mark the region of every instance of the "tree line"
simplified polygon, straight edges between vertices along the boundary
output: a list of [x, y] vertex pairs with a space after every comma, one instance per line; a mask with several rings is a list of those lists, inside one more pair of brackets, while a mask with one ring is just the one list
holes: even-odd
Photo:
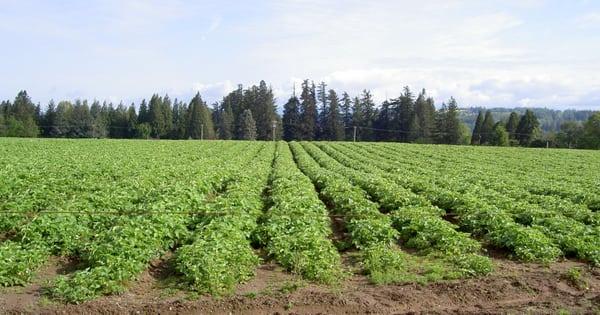
[[542, 132], [539, 121], [533, 111], [528, 109], [522, 116], [515, 112], [511, 112], [507, 120], [495, 121], [491, 111], [487, 110], [486, 112], [480, 111], [476, 119], [471, 138], [471, 145], [519, 146], [567, 148], [577, 148], [600, 149], [600, 112], [593, 113], [584, 124], [576, 121], [566, 121], [561, 124], [558, 132]]
[[43, 111], [40, 104], [35, 105], [25, 91], [20, 91], [13, 102], [7, 101], [0, 102], [0, 136], [29, 137], [176, 139], [301, 140], [358, 141], [389, 141], [449, 144], [544, 146], [548, 145], [575, 148], [600, 148], [599, 113], [592, 115], [584, 125], [566, 121], [556, 135], [544, 134], [534, 113], [528, 110], [522, 115], [513, 112], [506, 121], [495, 121], [491, 112], [479, 111], [473, 131], [459, 118], [460, 110], [455, 98], [451, 98], [437, 108], [424, 89], [416, 95], [406, 86], [399, 96], [385, 101], [377, 107], [370, 91], [366, 90], [354, 97], [345, 92], [339, 94], [322, 82], [317, 85], [312, 81], [304, 80], [297, 95], [296, 90], [283, 106], [282, 115], [279, 114], [272, 88], [263, 81], [248, 88], [240, 86], [209, 107], [198, 92], [188, 103], [154, 93], [148, 101], [144, 100], [137, 106], [133, 103], [129, 105], [83, 100], [63, 101], [56, 104], [52, 100]]

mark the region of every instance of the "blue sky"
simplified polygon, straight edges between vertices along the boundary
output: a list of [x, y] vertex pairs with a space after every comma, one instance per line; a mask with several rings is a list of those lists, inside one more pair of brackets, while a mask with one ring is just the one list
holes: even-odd
[[366, 88], [372, 90], [377, 101], [397, 96], [406, 84], [416, 91], [424, 87], [439, 103], [453, 95], [461, 106], [544, 106], [552, 108], [583, 108], [600, 109], [600, 1], [488, 0], [348, 1], [284, 0], [260, 1], [221, 1], [91, 0], [82, 1], [0, 0], [0, 99], [12, 99], [20, 89], [26, 89], [35, 102], [82, 98], [136, 103], [156, 92], [187, 100], [198, 90], [210, 102], [218, 100], [238, 84], [254, 84], [263, 79], [271, 84], [280, 104], [289, 97], [293, 85], [305, 78], [328, 82], [330, 88], [355, 94]]

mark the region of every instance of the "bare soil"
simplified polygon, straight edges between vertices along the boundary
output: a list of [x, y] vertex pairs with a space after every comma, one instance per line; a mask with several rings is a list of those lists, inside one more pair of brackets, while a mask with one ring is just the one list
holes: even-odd
[[[436, 314], [500, 314], [513, 313], [554, 314], [564, 311], [573, 314], [600, 314], [600, 269], [591, 269], [582, 263], [567, 260], [547, 266], [514, 262], [492, 253], [497, 268], [493, 274], [483, 278], [442, 282], [424, 285], [413, 284], [376, 286], [370, 284], [365, 276], [351, 275], [338, 287], [325, 287], [309, 283], [284, 271], [274, 263], [266, 263], [259, 267], [255, 278], [250, 282], [240, 285], [232, 295], [218, 298], [196, 295], [185, 290], [171, 268], [170, 256], [166, 256], [156, 261], [138, 280], [131, 283], [128, 291], [122, 295], [105, 297], [78, 305], [67, 305], [55, 302], [44, 296], [44, 289], [56, 275], [70, 273], [77, 268], [77, 264], [62, 258], [54, 258], [42, 269], [33, 283], [26, 287], [0, 288], [0, 313], [7, 314], [202, 314], [206, 313], [229, 314]], [[577, 283], [566, 275], [571, 268], [580, 268], [583, 274]], [[352, 262], [352, 253], [348, 253], [345, 262]]]

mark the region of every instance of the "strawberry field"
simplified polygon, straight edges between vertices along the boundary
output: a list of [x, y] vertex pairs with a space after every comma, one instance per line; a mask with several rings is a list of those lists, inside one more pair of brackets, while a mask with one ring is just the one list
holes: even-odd
[[[577, 269], [597, 281], [600, 262], [600, 155], [592, 151], [373, 143], [308, 142], [178, 141], [0, 139], [0, 285], [4, 290], [31, 286], [55, 259], [72, 262], [73, 268], [44, 280], [38, 296], [65, 307], [130, 294], [140, 279], [160, 261], [175, 289], [199, 297], [228, 297], [255, 278], [266, 263], [305, 284], [338, 291], [358, 276], [372, 289], [411, 285], [426, 286], [491, 279], [508, 264], [554, 269], [559, 264], [576, 264]], [[597, 293], [592, 281], [586, 290]]]

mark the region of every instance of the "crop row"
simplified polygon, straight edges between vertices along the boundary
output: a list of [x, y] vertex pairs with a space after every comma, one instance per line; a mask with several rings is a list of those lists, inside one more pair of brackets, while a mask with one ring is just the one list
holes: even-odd
[[494, 190], [515, 200], [528, 203], [533, 207], [537, 207], [538, 211], [557, 212], [586, 224], [598, 225], [600, 221], [600, 213], [595, 213], [585, 205], [576, 203], [568, 199], [564, 199], [557, 196], [535, 194], [530, 191], [530, 187], [543, 185], [543, 183], [553, 183], [537, 173], [534, 181], [526, 180], [529, 174], [525, 175], [506, 172], [491, 159], [472, 161], [463, 157], [454, 156], [447, 152], [441, 150], [435, 157], [428, 159], [428, 166], [425, 170], [419, 162], [424, 157], [417, 152], [398, 151], [398, 146], [381, 145], [377, 147], [381, 156], [385, 156], [408, 167], [414, 167], [420, 173], [424, 173], [433, 178], [446, 177], [459, 179], [463, 185], [475, 184], [480, 187]]
[[[452, 187], [454, 191], [463, 194], [473, 194], [490, 204], [506, 211], [517, 222], [537, 229], [548, 235], [565, 254], [572, 255], [596, 265], [600, 263], [600, 229], [596, 226], [589, 226], [570, 217], [579, 214], [583, 221], [592, 220], [597, 217], [588, 209], [571, 205], [570, 209], [581, 209], [568, 211], [551, 207], [550, 205], [543, 207], [535, 202], [530, 202], [528, 198], [533, 198], [528, 193], [520, 194], [512, 188], [503, 189], [499, 192], [485, 187], [487, 185], [479, 185], [479, 181], [460, 180], [456, 181], [447, 178], [443, 178], [437, 173], [430, 172], [431, 168], [426, 170], [415, 167], [412, 171], [419, 172], [420, 176], [424, 175], [429, 178], [433, 178], [435, 183], [447, 187]], [[392, 161], [392, 156], [379, 151], [380, 156], [388, 158], [387, 166], [406, 165], [405, 161]], [[565, 211], [569, 216], [563, 215]]]
[[227, 184], [225, 191], [209, 204], [206, 215], [200, 217], [195, 228], [192, 242], [181, 247], [175, 253], [176, 269], [193, 288], [200, 293], [223, 294], [232, 290], [234, 286], [251, 278], [260, 260], [251, 246], [251, 238], [256, 232], [258, 220], [262, 214], [265, 205], [263, 193], [267, 185], [275, 149], [273, 144], [264, 144], [261, 152], [255, 156], [251, 163], [239, 168], [233, 180]]
[[465, 229], [473, 233], [482, 235], [495, 246], [509, 249], [520, 259], [526, 261], [542, 261], [547, 262], [556, 260], [561, 253], [560, 249], [545, 235], [538, 230], [523, 226], [515, 222], [509, 213], [490, 204], [473, 194], [452, 191], [451, 186], [444, 186], [438, 185], [431, 179], [420, 177], [404, 171], [401, 166], [388, 159], [382, 158], [368, 148], [358, 153], [339, 145], [331, 145], [355, 161], [354, 165], [362, 163], [368, 163], [376, 168], [381, 176], [393, 180], [402, 185], [425, 197], [434, 205], [458, 215], [459, 224]]
[[353, 169], [341, 163], [353, 164], [352, 160], [325, 144], [317, 144], [318, 148], [310, 143], [303, 143], [306, 150], [326, 168], [347, 176], [355, 183], [362, 188], [386, 210], [391, 212], [394, 227], [400, 232], [401, 239], [407, 247], [415, 248], [422, 253], [434, 255], [456, 264], [465, 276], [488, 274], [492, 268], [491, 259], [477, 254], [481, 249], [481, 243], [471, 238], [469, 234], [457, 231], [458, 227], [443, 219], [444, 211], [430, 204], [428, 200], [414, 193], [379, 175], [377, 170], [370, 165], [360, 164], [360, 170]]
[[[66, 212], [54, 213], [53, 208], [47, 209], [28, 209], [22, 205], [43, 204], [49, 201], [40, 195], [44, 202], [19, 203], [7, 202], [2, 204], [5, 210], [23, 214], [11, 216], [5, 222], [21, 222], [10, 229], [11, 238], [0, 244], [0, 284], [5, 286], [22, 285], [30, 281], [35, 272], [47, 259], [51, 254], [72, 256], [85, 254], [86, 248], [93, 238], [99, 238], [98, 231], [105, 231], [119, 222], [129, 221], [120, 217], [102, 215], [103, 209], [92, 209], [89, 201], [95, 197], [88, 188], [77, 188], [72, 180], [62, 182], [66, 185], [46, 189], [51, 196], [57, 191], [79, 190], [81, 195], [76, 199], [68, 198], [52, 206], [66, 205]], [[119, 198], [115, 198], [119, 211], [130, 211], [142, 205], [129, 203], [127, 208], [118, 203]], [[46, 182], [40, 178], [34, 177], [35, 185], [42, 185], [52, 183], [57, 184], [53, 177], [49, 177]], [[78, 176], [78, 171], [64, 174], [66, 178]], [[155, 200], [150, 196], [146, 204], [154, 204]], [[82, 212], [68, 212], [76, 209], [83, 210]], [[88, 209], [97, 212], [87, 214]], [[30, 217], [27, 224], [23, 219]], [[25, 168], [26, 173], [31, 171]], [[88, 195], [88, 198], [80, 198]]]
[[368, 195], [359, 187], [353, 185], [347, 178], [340, 174], [321, 167], [317, 161], [307, 153], [299, 143], [293, 142], [290, 145], [298, 166], [313, 182], [319, 191], [322, 199], [331, 206], [335, 215], [344, 215], [344, 224], [349, 233], [349, 238], [352, 244], [359, 250], [362, 267], [374, 283], [381, 283], [436, 280], [461, 277], [457, 271], [453, 270], [446, 264], [416, 257], [401, 251], [397, 244], [399, 233], [393, 228], [391, 218], [379, 211], [379, 205], [369, 200]]
[[320, 200], [311, 181], [297, 168], [287, 142], [278, 142], [271, 178], [270, 199], [271, 205], [261, 223], [261, 242], [265, 247], [268, 253], [280, 264], [292, 272], [301, 275], [305, 278], [323, 283], [331, 283], [338, 282], [341, 277], [341, 259], [337, 250], [329, 238], [332, 233], [330, 221], [326, 207]]
[[[214, 191], [228, 179], [227, 165], [229, 161], [219, 160], [208, 154], [201, 162], [201, 168], [194, 172], [193, 182], [185, 182], [171, 183], [168, 189], [160, 190], [159, 198], [148, 198], [152, 201], [148, 206], [148, 214], [136, 216], [122, 216], [118, 224], [101, 231], [93, 240], [86, 244], [81, 256], [87, 267], [69, 276], [57, 277], [52, 293], [56, 298], [75, 303], [96, 298], [102, 295], [122, 292], [129, 281], [133, 280], [148, 267], [151, 260], [157, 258], [168, 249], [185, 240], [189, 235], [187, 228], [190, 216], [187, 212], [202, 210], [203, 196]], [[234, 147], [227, 153], [244, 156], [244, 153], [239, 151], [243, 147]], [[185, 174], [179, 174], [180, 179]]]

